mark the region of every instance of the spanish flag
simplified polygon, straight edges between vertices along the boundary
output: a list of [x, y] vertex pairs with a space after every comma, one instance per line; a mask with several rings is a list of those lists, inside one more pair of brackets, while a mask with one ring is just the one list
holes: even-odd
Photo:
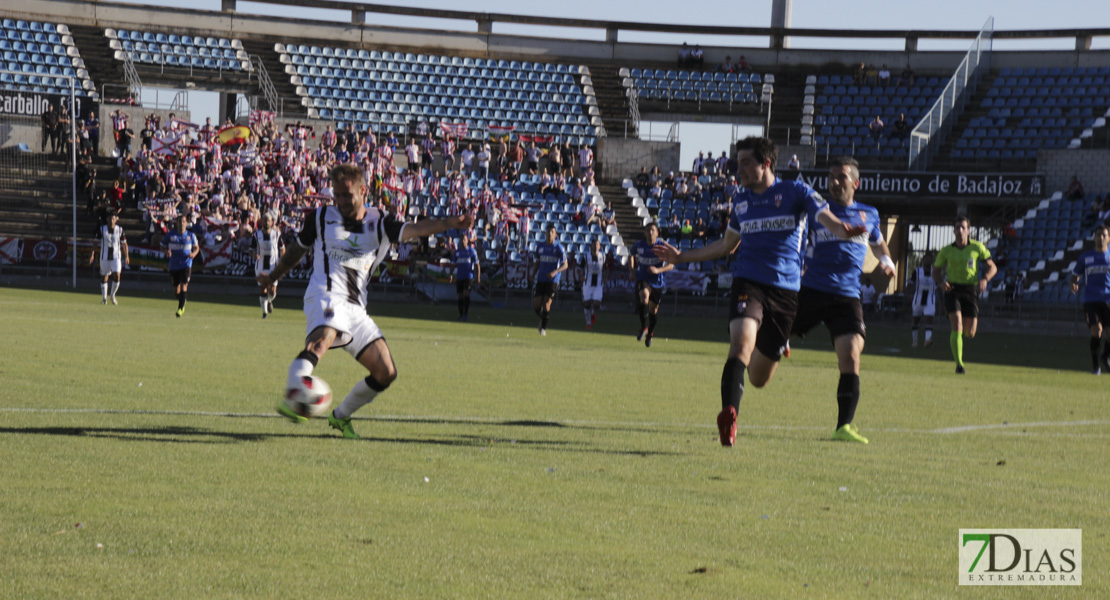
[[243, 144], [248, 141], [251, 133], [250, 129], [245, 126], [232, 126], [221, 129], [217, 135], [217, 139], [221, 145]]

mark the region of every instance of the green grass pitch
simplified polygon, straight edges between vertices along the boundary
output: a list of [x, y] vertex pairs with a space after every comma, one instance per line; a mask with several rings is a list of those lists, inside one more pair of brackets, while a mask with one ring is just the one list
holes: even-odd
[[[626, 312], [603, 312], [595, 332], [585, 332], [580, 312], [557, 312], [547, 337], [538, 337], [532, 313], [473, 307], [471, 323], [455, 323], [454, 305], [372, 305], [395, 357], [400, 378], [354, 419], [363, 441], [344, 440], [321, 419], [296, 427], [273, 414], [290, 360], [300, 351], [305, 325], [298, 300], [284, 299], [265, 322], [252, 298], [195, 297], [179, 320], [173, 298], [129, 295], [125, 281], [118, 306], [100, 306], [98, 294], [0, 288], [4, 348], [0, 355], [0, 507], [0, 598], [783, 598], [1108, 597], [1110, 454], [1110, 375], [1090, 376], [1086, 340], [984, 333], [964, 347], [969, 375], [955, 377], [944, 330], [933, 349], [910, 351], [908, 330], [872, 328], [864, 358], [857, 426], [872, 442], [866, 447], [829, 441], [836, 419], [836, 364], [823, 329], [795, 347], [769, 387], [745, 393], [736, 448], [720, 448], [714, 423], [726, 346], [723, 320], [662, 316], [653, 348], [635, 342], [636, 319]], [[962, 528], [1083, 528], [1083, 588], [959, 588], [958, 530]], [[364, 372], [344, 351], [329, 352], [316, 371], [341, 397]]]

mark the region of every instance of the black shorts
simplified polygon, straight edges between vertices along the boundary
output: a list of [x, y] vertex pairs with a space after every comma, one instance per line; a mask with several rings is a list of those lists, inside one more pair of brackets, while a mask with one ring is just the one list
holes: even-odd
[[191, 267], [187, 267], [179, 270], [170, 270], [171, 278], [174, 286], [189, 284], [191, 277]]
[[978, 306], [978, 285], [972, 284], [967, 285], [961, 284], [950, 283], [952, 290], [945, 293], [944, 303], [947, 314], [953, 314], [958, 311], [965, 317], [970, 318], [977, 318], [979, 313]]
[[550, 298], [554, 296], [559, 285], [555, 282], [536, 282], [534, 292], [534, 297], [539, 298]]
[[456, 287], [457, 293], [461, 295], [465, 292], [469, 292], [472, 288], [472, 279], [457, 279], [456, 282]]
[[775, 361], [780, 360], [786, 346], [798, 308], [798, 292], [784, 289], [739, 278], [734, 278], [729, 297], [729, 321], [745, 317], [753, 319], [760, 323], [755, 346], [762, 354]]
[[1088, 326], [1091, 327], [1101, 324], [1104, 329], [1110, 328], [1110, 302], [1086, 302], [1083, 306]]
[[638, 303], [641, 291], [646, 288], [650, 290], [649, 295], [649, 303], [658, 305], [661, 299], [662, 292], [662, 288], [653, 287], [646, 281], [640, 280], [635, 283], [637, 295], [637, 301]]
[[865, 338], [866, 333], [861, 300], [857, 298], [846, 297], [802, 286], [798, 296], [797, 314], [792, 329], [792, 334], [803, 337], [820, 323], [824, 323], [829, 331], [832, 341], [843, 335], [857, 334]]

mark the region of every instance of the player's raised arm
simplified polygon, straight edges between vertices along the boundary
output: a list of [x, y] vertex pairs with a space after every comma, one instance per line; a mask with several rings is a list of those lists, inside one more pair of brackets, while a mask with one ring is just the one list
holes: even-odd
[[867, 233], [867, 229], [866, 225], [849, 226], [838, 218], [827, 208], [817, 213], [817, 220], [831, 232], [840, 239], [849, 239]]
[[731, 229], [726, 229], [724, 236], [713, 242], [703, 247], [682, 252], [667, 243], [655, 245], [652, 249], [655, 255], [673, 267], [676, 264], [692, 262], [701, 262], [727, 256], [733, 253], [740, 243], [741, 237], [739, 233]]
[[450, 229], [471, 229], [474, 224], [474, 217], [469, 214], [464, 214], [441, 219], [425, 219], [418, 222], [406, 223], [401, 232], [400, 241], [405, 241], [415, 238], [421, 238], [439, 234]]
[[896, 266], [892, 258], [887, 244], [884, 238], [870, 245], [872, 251], [878, 258], [882, 270], [887, 277], [892, 278], [896, 277]]

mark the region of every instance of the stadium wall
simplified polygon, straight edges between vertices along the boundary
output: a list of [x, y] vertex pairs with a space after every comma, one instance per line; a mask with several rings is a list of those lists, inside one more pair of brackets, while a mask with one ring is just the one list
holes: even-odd
[[[321, 21], [254, 15], [231, 11], [208, 11], [77, 0], [23, 0], [16, 6], [0, 7], [0, 14], [8, 17], [115, 28], [172, 30], [245, 39], [285, 39], [308, 43], [325, 43], [476, 57], [523, 58], [550, 61], [616, 62], [629, 65], [668, 63], [676, 61], [676, 45], [618, 42], [615, 31], [605, 42], [492, 33], [489, 27], [476, 27], [475, 32], [377, 26], [355, 22]], [[813, 67], [816, 72], [865, 62], [895, 66], [909, 64], [917, 71], [941, 71], [955, 68], [965, 52], [930, 51], [815, 50], [741, 46], [752, 39], [751, 34], [729, 47], [704, 46], [706, 64], [717, 64], [727, 55], [744, 54], [755, 69], [770, 72], [786, 68]], [[994, 51], [993, 67], [1065, 67], [1110, 65], [1110, 51], [1073, 50], [1041, 51]], [[915, 32], [907, 31], [907, 46], [916, 47]], [[851, 32], [850, 39], [869, 40], [865, 32]], [[698, 33], [689, 33], [690, 43], [697, 43]], [[532, 18], [536, 25], [544, 25], [543, 18]], [[598, 22], [598, 30], [605, 27], [605, 22]], [[364, 16], [372, 22], [373, 12]]]
[[1046, 174], [1046, 191], [1050, 193], [1054, 191], [1062, 191], [1067, 189], [1073, 175], [1077, 177], [1089, 194], [1105, 194], [1110, 191], [1110, 172], [1107, 168], [1110, 163], [1110, 149], [1060, 149], [1056, 150], [1039, 150], [1037, 157], [1037, 170]]
[[632, 138], [621, 138], [614, 137], [598, 139], [598, 155], [605, 157], [605, 161], [599, 164], [599, 179], [620, 181], [624, 178], [632, 176], [639, 172], [641, 167], [658, 165], [663, 172], [680, 170], [680, 144], [676, 142], [659, 142], [645, 141]]

